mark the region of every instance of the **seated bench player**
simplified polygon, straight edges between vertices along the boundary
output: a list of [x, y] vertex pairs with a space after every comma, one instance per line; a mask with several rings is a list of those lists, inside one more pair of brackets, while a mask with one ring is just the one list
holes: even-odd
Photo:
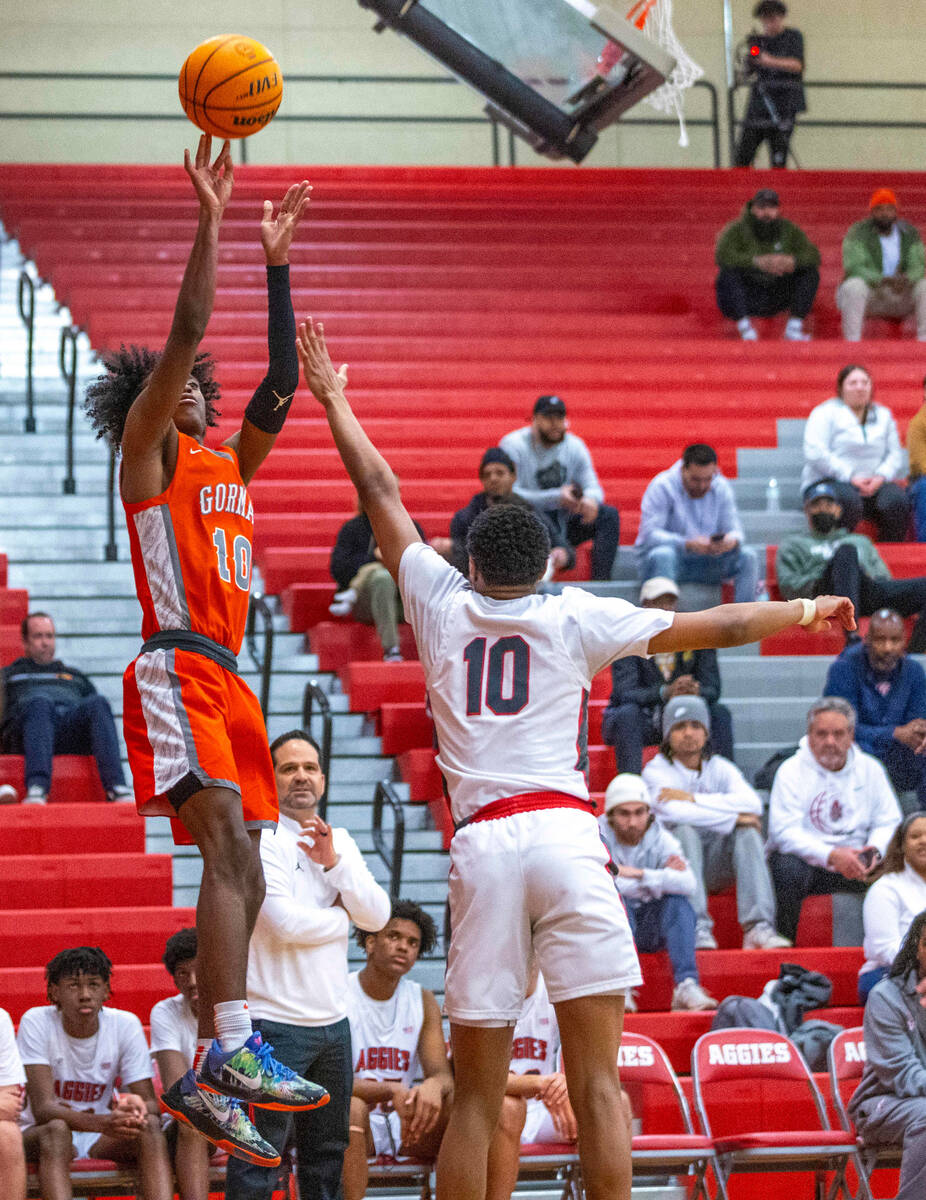
[[[348, 977], [348, 1006], [354, 1067], [354, 1083], [350, 1109], [350, 1141], [344, 1159], [343, 1182], [344, 1200], [363, 1200], [368, 1185], [368, 1157], [435, 1157], [446, 1125], [453, 1085], [437, 1002], [432, 993], [406, 977], [421, 953], [428, 953], [436, 944], [436, 929], [431, 916], [411, 900], [393, 900], [391, 918], [378, 934], [357, 930], [357, 941], [366, 954], [366, 966]], [[420, 1072], [423, 1081], [413, 1083]]]
[[19, 1126], [19, 1116], [23, 1105], [25, 1077], [16, 1044], [14, 1029], [9, 1015], [4, 1009], [0, 1009], [0, 1179], [4, 1180], [8, 1200], [26, 1200], [26, 1172], [22, 1136]]
[[[37, 1164], [43, 1200], [71, 1200], [70, 1168], [72, 1158], [97, 1158], [138, 1166], [141, 1200], [171, 1200], [174, 1186], [152, 1081], [149, 1051], [140, 1021], [134, 1014], [105, 1006], [110, 994], [111, 962], [100, 948], [78, 947], [61, 951], [46, 966], [48, 1005], [30, 1008], [21, 1019], [17, 1041], [26, 1075], [28, 1103], [22, 1118], [26, 1159]], [[116, 1079], [121, 1080], [123, 1091], [116, 1091]]]

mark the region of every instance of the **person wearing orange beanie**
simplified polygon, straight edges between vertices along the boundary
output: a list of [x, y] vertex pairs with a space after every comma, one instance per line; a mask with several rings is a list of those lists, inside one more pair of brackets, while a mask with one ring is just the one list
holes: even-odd
[[891, 189], [882, 187], [874, 191], [869, 202], [869, 216], [851, 226], [844, 238], [842, 246], [844, 277], [837, 290], [836, 301], [841, 312], [843, 337], [848, 341], [861, 340], [865, 315], [901, 320], [915, 312], [917, 340], [926, 341], [926, 261], [923, 242], [916, 228], [898, 216], [898, 199]]

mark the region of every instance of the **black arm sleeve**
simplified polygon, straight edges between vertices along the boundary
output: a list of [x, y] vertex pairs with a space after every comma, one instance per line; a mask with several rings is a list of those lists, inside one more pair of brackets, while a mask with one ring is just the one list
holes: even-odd
[[267, 266], [268, 312], [268, 371], [249, 402], [244, 416], [257, 428], [266, 433], [277, 434], [281, 430], [298, 383], [299, 367], [296, 346], [296, 329], [290, 291], [289, 265]]

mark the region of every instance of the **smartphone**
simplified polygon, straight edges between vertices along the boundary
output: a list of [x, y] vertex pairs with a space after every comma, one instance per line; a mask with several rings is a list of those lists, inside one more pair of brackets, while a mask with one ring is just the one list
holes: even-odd
[[721, 542], [726, 538], [726, 534], [722, 532], [712, 534], [710, 539], [712, 543], [717, 543]]
[[881, 857], [876, 849], [869, 847], [859, 852], [859, 860], [866, 870], [870, 870]]

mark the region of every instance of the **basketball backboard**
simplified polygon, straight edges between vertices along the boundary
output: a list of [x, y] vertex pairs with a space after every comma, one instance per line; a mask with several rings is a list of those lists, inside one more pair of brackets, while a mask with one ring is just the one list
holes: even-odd
[[581, 162], [597, 140], [598, 133], [667, 80], [676, 60], [608, 5], [583, 0], [395, 0], [357, 0], [378, 15], [377, 31], [389, 28], [405, 36], [487, 98], [487, 112], [519, 134], [541, 154]]

